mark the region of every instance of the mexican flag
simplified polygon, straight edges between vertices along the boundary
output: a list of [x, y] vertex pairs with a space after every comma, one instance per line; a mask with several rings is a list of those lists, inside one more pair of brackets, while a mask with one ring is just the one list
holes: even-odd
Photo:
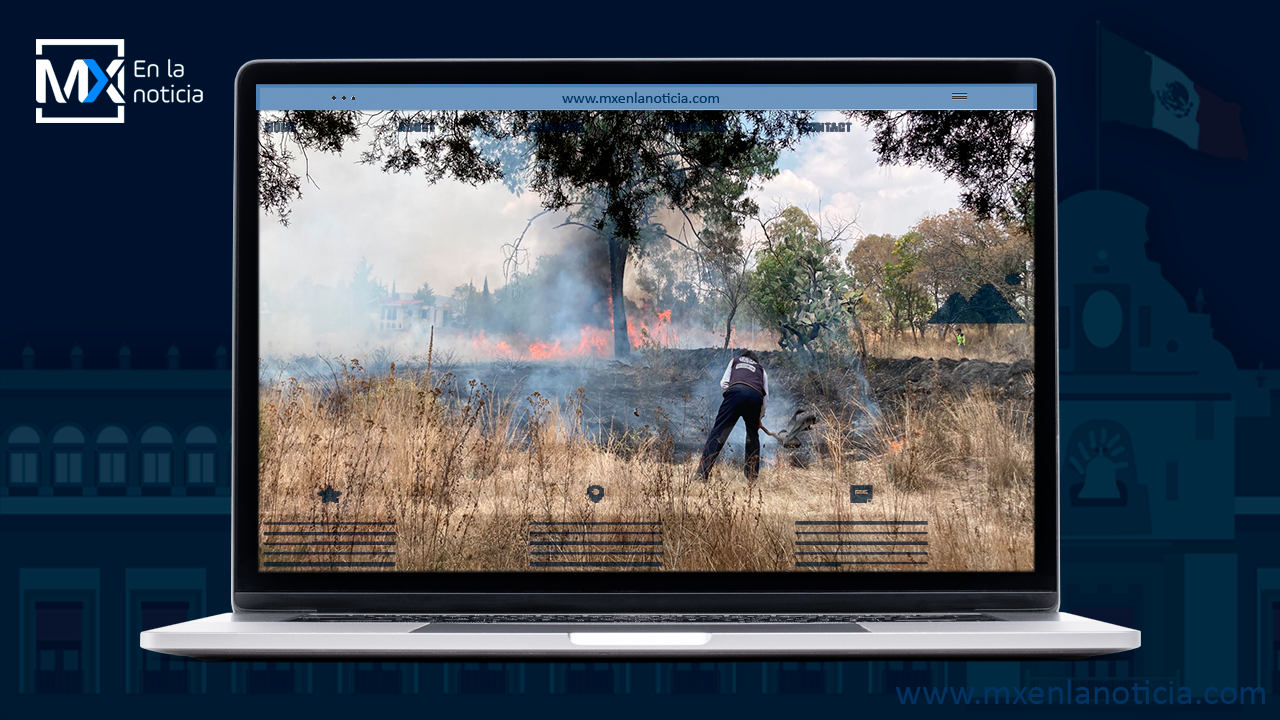
[[1240, 105], [1225, 102], [1204, 88], [1194, 83], [1182, 71], [1101, 27], [1100, 34], [1100, 120], [1112, 120], [1140, 127], [1158, 129], [1176, 137], [1190, 147], [1216, 156], [1246, 159], [1247, 153], [1239, 117]]

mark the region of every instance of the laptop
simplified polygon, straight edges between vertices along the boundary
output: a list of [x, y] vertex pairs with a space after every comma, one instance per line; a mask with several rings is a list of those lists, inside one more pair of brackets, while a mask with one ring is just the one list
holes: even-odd
[[[1138, 648], [1140, 632], [1059, 611], [1055, 117], [1054, 74], [1039, 60], [667, 60], [253, 61], [236, 77], [232, 612], [140, 633], [142, 649], [197, 658], [910, 657], [1077, 658]], [[1116, 487], [1091, 473], [1080, 498], [1105, 505]]]

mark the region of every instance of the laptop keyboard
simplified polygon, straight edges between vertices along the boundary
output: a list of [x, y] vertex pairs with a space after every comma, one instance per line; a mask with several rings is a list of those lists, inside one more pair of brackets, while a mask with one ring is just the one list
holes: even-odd
[[978, 613], [955, 614], [427, 614], [313, 614], [293, 618], [292, 622], [355, 622], [481, 624], [508, 623], [538, 624], [543, 623], [633, 624], [638, 623], [853, 623], [878, 622], [954, 622], [997, 621], [994, 617]]

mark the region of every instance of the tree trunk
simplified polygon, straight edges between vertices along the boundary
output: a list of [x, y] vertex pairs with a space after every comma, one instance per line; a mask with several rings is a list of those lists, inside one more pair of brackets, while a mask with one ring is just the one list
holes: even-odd
[[627, 255], [627, 248], [618, 238], [611, 236], [608, 241], [610, 268], [610, 284], [614, 347], [615, 357], [629, 357], [631, 347], [627, 329], [624, 290], [624, 280]]
[[731, 305], [726, 324], [726, 329], [724, 337], [724, 349], [728, 349], [731, 341], [732, 325], [733, 320], [736, 313], [737, 306], [736, 305]]

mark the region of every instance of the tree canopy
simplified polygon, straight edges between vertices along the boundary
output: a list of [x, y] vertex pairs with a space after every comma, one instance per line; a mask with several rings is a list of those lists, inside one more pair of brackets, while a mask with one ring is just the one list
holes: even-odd
[[[964, 323], [977, 324], [1034, 322], [1035, 265], [1031, 237], [1019, 226], [1006, 226], [992, 219], [983, 220], [973, 212], [959, 209], [923, 218], [902, 236], [868, 235], [857, 242], [844, 260], [861, 295], [863, 321], [871, 328], [884, 332], [920, 331], [929, 322], [947, 324]], [[976, 297], [991, 312], [977, 312], [968, 305]]]

